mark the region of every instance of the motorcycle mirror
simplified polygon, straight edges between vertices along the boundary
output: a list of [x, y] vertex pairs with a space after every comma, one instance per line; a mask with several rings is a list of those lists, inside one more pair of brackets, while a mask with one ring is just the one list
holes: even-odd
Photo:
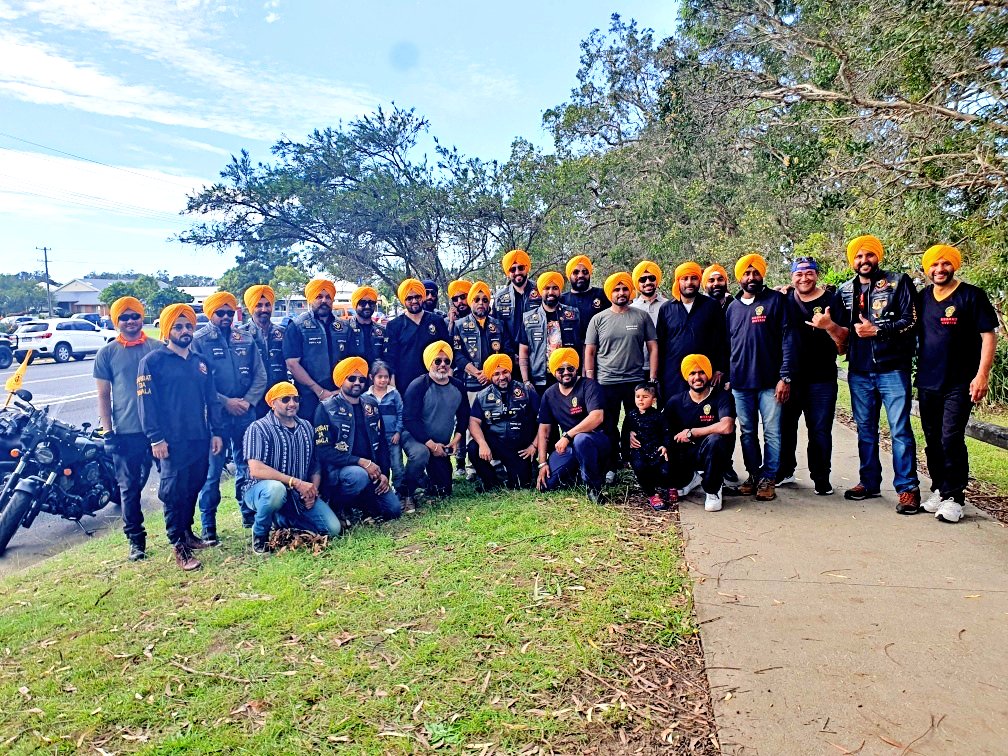
[[33, 399], [33, 394], [29, 390], [21, 388], [17, 390], [14, 394], [24, 401], [29, 402]]

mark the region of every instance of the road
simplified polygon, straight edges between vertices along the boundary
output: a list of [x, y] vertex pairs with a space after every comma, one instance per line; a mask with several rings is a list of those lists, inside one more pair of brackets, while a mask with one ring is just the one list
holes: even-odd
[[[96, 389], [92, 373], [95, 358], [89, 357], [84, 360], [58, 364], [49, 359], [34, 361], [26, 370], [23, 387], [32, 392], [35, 406], [49, 405], [52, 415], [62, 421], [80, 426], [84, 423], [97, 423]], [[10, 543], [4, 556], [0, 557], [0, 576], [16, 571], [46, 558], [88, 538], [83, 529], [75, 523], [49, 514], [41, 514], [30, 529], [20, 529]], [[121, 513], [118, 505], [110, 505], [91, 517], [82, 520], [82, 526], [95, 533], [121, 528]], [[160, 507], [156, 497], [157, 475], [154, 471], [143, 497], [145, 510], [156, 510]], [[8, 369], [0, 371], [0, 384], [12, 374], [17, 364]]]

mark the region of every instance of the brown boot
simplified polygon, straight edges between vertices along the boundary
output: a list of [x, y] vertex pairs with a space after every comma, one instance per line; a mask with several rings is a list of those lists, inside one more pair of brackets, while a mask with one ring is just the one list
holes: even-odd
[[776, 499], [775, 486], [775, 481], [770, 478], [764, 478], [759, 481], [755, 496], [756, 500], [761, 501], [770, 501]]
[[210, 548], [212, 545], [216, 545], [205, 540], [197, 536], [191, 531], [187, 531], [185, 538], [185, 545], [191, 550], [196, 550]]
[[740, 484], [736, 489], [739, 495], [744, 496], [751, 496], [757, 491], [757, 482], [753, 476], [749, 475], [745, 481]]
[[919, 489], [915, 489], [908, 491], [900, 492], [898, 496], [898, 503], [896, 509], [897, 513], [905, 515], [910, 515], [915, 514], [921, 511], [921, 498]]
[[178, 567], [184, 571], [193, 571], [201, 568], [203, 564], [194, 557], [190, 548], [184, 544], [177, 544], [174, 548], [175, 560]]

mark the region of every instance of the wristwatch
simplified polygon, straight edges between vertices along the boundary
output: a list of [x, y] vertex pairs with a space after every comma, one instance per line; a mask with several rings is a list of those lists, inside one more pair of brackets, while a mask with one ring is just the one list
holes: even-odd
[[692, 441], [693, 436], [693, 432], [691, 427], [686, 430], [687, 438]]
[[569, 441], [571, 440], [571, 438], [567, 431], [563, 431], [565, 432], [562, 432], [560, 438], [565, 439]]
[[791, 378], [787, 376], [782, 376], [781, 379], [785, 384], [789, 385], [791, 382]]

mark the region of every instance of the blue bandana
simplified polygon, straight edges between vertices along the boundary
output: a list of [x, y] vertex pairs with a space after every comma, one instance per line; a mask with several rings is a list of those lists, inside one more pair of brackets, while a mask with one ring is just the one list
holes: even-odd
[[819, 267], [817, 261], [811, 257], [800, 257], [793, 260], [791, 264], [791, 273], [810, 270], [819, 272]]

